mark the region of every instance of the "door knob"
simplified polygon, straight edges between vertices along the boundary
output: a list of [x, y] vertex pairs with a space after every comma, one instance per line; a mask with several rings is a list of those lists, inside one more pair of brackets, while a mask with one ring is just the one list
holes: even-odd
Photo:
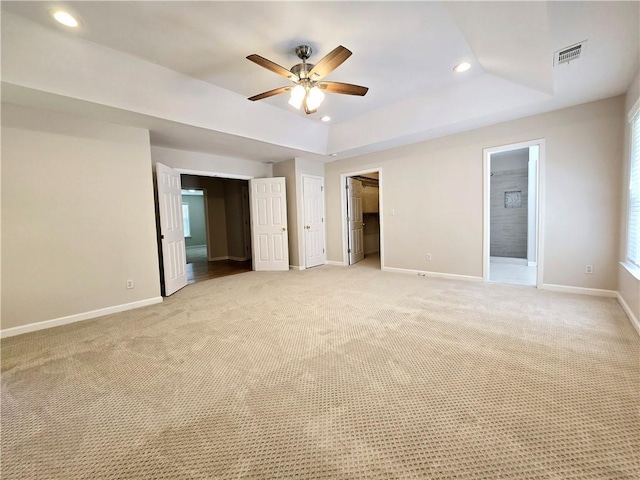
[[286, 231], [286, 227], [282, 227], [282, 231]]

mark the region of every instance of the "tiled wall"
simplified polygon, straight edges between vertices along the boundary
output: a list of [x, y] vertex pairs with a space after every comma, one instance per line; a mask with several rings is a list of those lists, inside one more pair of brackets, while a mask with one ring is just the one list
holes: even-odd
[[[527, 258], [528, 181], [527, 168], [521, 169], [494, 172], [491, 178], [490, 215], [490, 234], [491, 238], [490, 251], [491, 256], [518, 258]], [[520, 191], [520, 206], [512, 208], [505, 208], [505, 192], [517, 192]]]

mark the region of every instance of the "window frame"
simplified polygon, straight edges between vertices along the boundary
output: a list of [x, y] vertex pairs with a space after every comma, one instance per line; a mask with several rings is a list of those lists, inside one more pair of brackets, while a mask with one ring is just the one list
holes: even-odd
[[[626, 226], [625, 251], [624, 264], [630, 272], [640, 279], [640, 97], [629, 112], [628, 116], [629, 126], [629, 151], [626, 208], [625, 228]], [[635, 231], [635, 238], [632, 237]]]

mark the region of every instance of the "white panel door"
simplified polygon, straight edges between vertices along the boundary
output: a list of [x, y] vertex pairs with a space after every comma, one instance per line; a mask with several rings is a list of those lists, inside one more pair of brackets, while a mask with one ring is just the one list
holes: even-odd
[[325, 264], [325, 249], [324, 242], [325, 238], [324, 227], [324, 202], [323, 179], [318, 177], [311, 177], [303, 176], [304, 226], [305, 254], [305, 266], [308, 268]]
[[350, 177], [347, 180], [347, 214], [349, 238], [349, 265], [354, 264], [364, 259], [363, 232], [364, 223], [363, 221], [362, 198], [362, 182]]
[[251, 222], [253, 246], [253, 269], [257, 271], [270, 271], [289, 270], [289, 264], [285, 178], [250, 179]]
[[167, 166], [156, 162], [156, 174], [159, 208], [161, 242], [162, 250], [163, 278], [164, 294], [168, 296], [187, 285], [185, 243], [182, 210], [181, 182], [179, 173]]

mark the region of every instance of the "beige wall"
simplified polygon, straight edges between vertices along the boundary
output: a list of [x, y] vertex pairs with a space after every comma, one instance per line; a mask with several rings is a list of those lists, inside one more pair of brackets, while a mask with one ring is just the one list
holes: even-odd
[[[627, 197], [629, 177], [630, 137], [630, 125], [628, 121], [628, 114], [636, 103], [640, 98], [640, 70], [636, 75], [628, 90], [625, 101], [625, 106], [623, 114], [624, 132], [624, 166], [622, 176], [622, 183], [620, 203], [620, 250], [619, 259], [622, 263], [626, 258], [626, 247]], [[618, 265], [618, 290], [621, 296], [635, 317], [637, 323], [637, 327], [640, 328], [640, 279], [633, 275], [622, 265]]]
[[[149, 138], [148, 131], [43, 110], [2, 104], [2, 278], [2, 328], [6, 329], [160, 297], [160, 289]], [[134, 289], [126, 289], [127, 279], [134, 279]]]
[[[385, 266], [482, 277], [482, 173], [483, 149], [541, 138], [546, 138], [546, 201], [544, 283], [616, 290], [619, 226], [619, 198], [621, 171], [624, 98], [617, 97], [478, 129], [421, 143], [326, 164], [325, 172], [328, 230], [328, 260], [343, 262], [340, 174], [381, 167], [382, 218]], [[584, 275], [585, 264], [594, 264], [595, 275]], [[432, 253], [432, 261], [425, 261], [426, 253]]]
[[228, 174], [230, 178], [258, 178], [272, 177], [272, 165], [256, 161], [231, 158], [191, 151], [181, 150], [152, 146], [151, 149], [151, 156], [154, 163], [159, 162], [173, 168], [198, 172], [206, 172], [219, 174], [223, 177]]

